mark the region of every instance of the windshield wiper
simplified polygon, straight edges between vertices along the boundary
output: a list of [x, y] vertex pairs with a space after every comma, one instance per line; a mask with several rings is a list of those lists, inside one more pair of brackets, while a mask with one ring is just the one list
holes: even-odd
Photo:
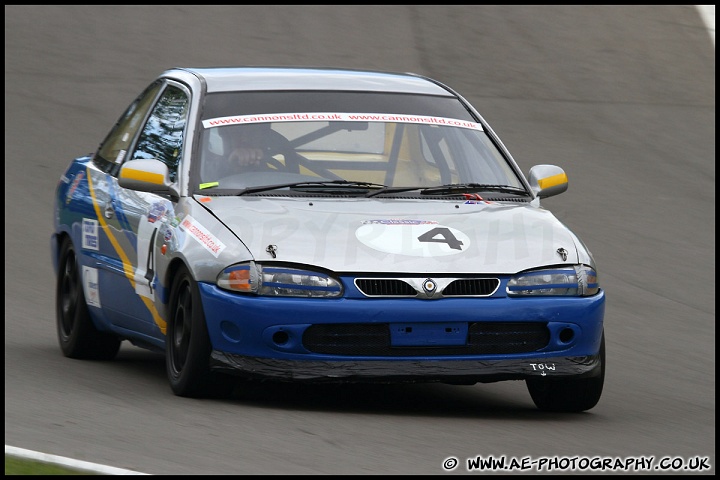
[[340, 186], [340, 190], [353, 189], [361, 189], [365, 191], [372, 188], [378, 188], [382, 189], [386, 185], [368, 182], [341, 180], [328, 180], [330, 181], [305, 182], [296, 182], [281, 184], [259, 186], [246, 188], [237, 193], [238, 196], [254, 193], [285, 188], [299, 188], [316, 190], [317, 189], [332, 189], [326, 191], [336, 191]]
[[467, 193], [488, 192], [496, 192], [507, 193], [526, 196], [528, 193], [524, 188], [507, 185], [479, 184], [480, 183], [465, 183], [461, 184], [449, 184], [438, 186], [425, 188], [419, 191], [422, 195], [447, 195]]
[[421, 187], [416, 186], [412, 187], [389, 187], [381, 188], [375, 191], [367, 193], [364, 197], [371, 197], [382, 194], [389, 193], [396, 193], [415, 190], [419, 190], [428, 187]]
[[387, 187], [368, 193], [365, 197], [373, 197], [381, 194], [405, 192], [415, 190], [419, 190], [422, 195], [447, 195], [467, 193], [475, 193], [481, 191], [489, 191], [516, 194], [517, 195], [528, 195], [524, 189], [507, 185], [477, 184], [479, 183], [467, 183], [465, 184], [452, 184], [430, 187], [420, 187], [416, 186], [404, 187]]
[[366, 194], [365, 198], [387, 193], [396, 193], [415, 190], [419, 190], [422, 195], [449, 195], [467, 193], [485, 192], [489, 191], [494, 192], [508, 193], [518, 195], [527, 195], [527, 191], [523, 188], [505, 185], [481, 184], [477, 183], [449, 184], [431, 187], [410, 186], [406, 187], [389, 187], [385, 185], [369, 182], [341, 180], [326, 180], [328, 181], [297, 182], [249, 187], [238, 192], [237, 196], [285, 188], [306, 189], [315, 191], [325, 189], [324, 192], [341, 191], [345, 192], [349, 189], [360, 189], [364, 191], [371, 189], [377, 189]]

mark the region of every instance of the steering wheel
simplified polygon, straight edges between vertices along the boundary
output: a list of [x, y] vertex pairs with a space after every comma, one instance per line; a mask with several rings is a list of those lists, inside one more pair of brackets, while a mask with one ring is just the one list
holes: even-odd
[[[263, 162], [267, 165], [274, 168], [279, 171], [286, 171], [290, 170], [288, 164], [288, 154], [281, 148], [274, 146], [269, 146], [264, 149], [264, 154], [261, 160]], [[285, 158], [285, 164], [273, 157], [278, 154], [282, 154]]]
[[[269, 169], [280, 171], [287, 171], [287, 167], [272, 156], [280, 152], [273, 152], [271, 148], [267, 147], [260, 149], [255, 148], [249, 149], [243, 147], [239, 147], [232, 151], [229, 157], [230, 163], [240, 170], [247, 171], [266, 171]], [[243, 153], [237, 153], [245, 150], [253, 150], [258, 151], [256, 155], [254, 154], [252, 159], [241, 160]], [[238, 157], [235, 155], [241, 155]]]

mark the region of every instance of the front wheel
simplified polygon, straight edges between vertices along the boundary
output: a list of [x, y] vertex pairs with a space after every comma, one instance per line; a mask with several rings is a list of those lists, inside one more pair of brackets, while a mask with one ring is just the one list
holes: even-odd
[[600, 366], [600, 374], [594, 377], [577, 379], [570, 379], [535, 377], [526, 379], [526, 385], [534, 403], [540, 410], [556, 412], [579, 412], [591, 409], [597, 404], [602, 394], [605, 372], [605, 338], [603, 333], [599, 352]]
[[95, 326], [91, 318], [84, 295], [81, 272], [72, 242], [67, 238], [63, 241], [60, 252], [56, 288], [56, 324], [59, 343], [62, 353], [68, 358], [99, 360], [112, 360], [117, 354], [121, 344], [121, 339], [112, 334], [100, 331]]
[[182, 266], [177, 272], [172, 286], [170, 300], [170, 317], [168, 322], [166, 340], [166, 368], [170, 386], [176, 395], [185, 397], [228, 396], [235, 386], [230, 377], [210, 371], [209, 361], [212, 349], [197, 284], [186, 267]]

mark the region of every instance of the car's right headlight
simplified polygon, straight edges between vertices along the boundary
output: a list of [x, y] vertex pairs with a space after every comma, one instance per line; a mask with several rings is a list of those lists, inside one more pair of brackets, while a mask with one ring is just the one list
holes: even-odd
[[253, 262], [248, 262], [227, 267], [217, 277], [217, 287], [236, 292], [249, 293], [266, 296], [311, 297], [332, 298], [341, 296], [343, 292], [342, 284], [338, 280], [323, 272], [283, 266], [263, 265]]
[[597, 273], [592, 267], [585, 265], [576, 265], [572, 266], [528, 271], [512, 276], [508, 282], [506, 289], [508, 296], [589, 296], [598, 293], [599, 287]]

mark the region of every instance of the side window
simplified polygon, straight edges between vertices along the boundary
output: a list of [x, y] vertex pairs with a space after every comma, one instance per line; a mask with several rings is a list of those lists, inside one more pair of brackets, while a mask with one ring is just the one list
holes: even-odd
[[163, 162], [168, 166], [170, 173], [170, 179], [174, 181], [177, 175], [178, 165], [182, 150], [185, 126], [187, 122], [187, 117], [189, 102], [188, 97], [184, 91], [174, 86], [168, 86], [162, 95], [152, 112], [139, 138], [132, 156], [131, 160], [155, 158]]
[[131, 104], [101, 144], [99, 149], [94, 158], [94, 162], [102, 171], [115, 175], [126, 156], [130, 146], [155, 100], [162, 85], [162, 82], [154, 82]]

